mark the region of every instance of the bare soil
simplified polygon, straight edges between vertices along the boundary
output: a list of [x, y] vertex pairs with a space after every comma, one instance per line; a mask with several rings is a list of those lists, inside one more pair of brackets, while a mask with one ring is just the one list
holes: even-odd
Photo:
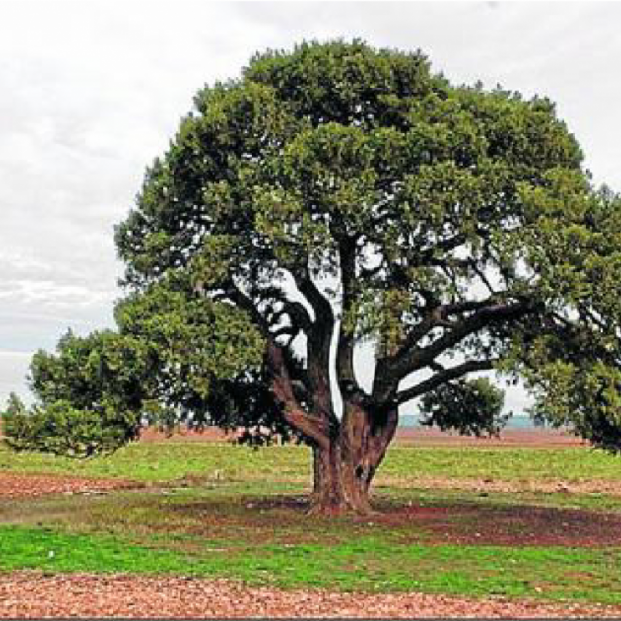
[[[524, 430], [518, 429], [504, 430], [499, 437], [469, 437], [450, 432], [443, 432], [436, 429], [420, 428], [401, 428], [397, 430], [395, 441], [401, 445], [424, 446], [476, 446], [492, 448], [503, 447], [514, 448], [518, 447], [547, 448], [590, 446], [587, 442], [563, 430], [545, 429]], [[212, 442], [233, 441], [238, 435], [234, 432], [226, 433], [218, 428], [209, 428], [200, 432], [183, 429], [171, 435], [149, 428], [142, 432], [141, 441], [146, 442]]]
[[37, 572], [17, 572], [0, 576], [0, 618], [215, 618], [263, 617], [280, 618], [330, 618], [522, 618], [621, 617], [621, 607], [604, 607], [580, 605], [550, 605], [529, 601], [511, 601], [504, 599], [478, 600], [417, 593], [383, 594], [339, 593], [320, 590], [303, 590], [287, 591], [269, 588], [250, 588], [234, 582], [215, 580], [152, 577], [135, 577], [124, 575], [97, 576], [88, 574], [47, 576]]
[[500, 507], [496, 506], [485, 507], [467, 503], [436, 507], [410, 506], [381, 514], [375, 519], [376, 523], [399, 527], [418, 525], [430, 534], [430, 540], [425, 542], [433, 545], [453, 543], [473, 545], [540, 546], [595, 547], [618, 546], [621, 529], [621, 515], [614, 513], [598, 513], [584, 510], [523, 506]]
[[38, 496], [45, 494], [74, 494], [79, 493], [83, 494], [103, 492], [118, 489], [125, 489], [134, 488], [141, 485], [139, 483], [117, 479], [101, 479], [56, 475], [28, 474], [20, 474], [5, 472], [0, 472], [0, 499], [10, 497]]
[[399, 444], [419, 446], [478, 446], [484, 448], [496, 448], [500, 447], [515, 448], [523, 447], [528, 448], [554, 448], [583, 446], [590, 447], [589, 443], [564, 430], [546, 429], [510, 429], [502, 431], [498, 437], [476, 437], [462, 436], [454, 432], [442, 432], [437, 429], [421, 428], [399, 428], [396, 435], [396, 440]]

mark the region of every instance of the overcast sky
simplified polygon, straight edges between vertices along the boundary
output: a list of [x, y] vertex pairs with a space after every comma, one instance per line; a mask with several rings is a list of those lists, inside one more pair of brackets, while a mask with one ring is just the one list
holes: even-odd
[[[362, 38], [375, 45], [424, 50], [435, 68], [457, 84], [481, 81], [490, 88], [499, 83], [527, 95], [544, 94], [557, 102], [559, 113], [582, 145], [595, 180], [621, 191], [621, 82], [617, 77], [621, 59], [621, 3], [420, 2], [404, 3], [377, 2], [251, 3], [176, 1], [0, 0], [0, 267], [0, 404], [11, 390], [26, 394], [24, 378], [30, 354], [38, 348], [50, 349], [69, 326], [80, 334], [111, 324], [111, 305], [120, 293], [115, 284], [121, 272], [113, 244], [113, 226], [125, 217], [141, 184], [145, 166], [165, 149], [181, 117], [190, 109], [192, 96], [204, 83], [235, 76], [255, 51], [270, 48], [288, 48], [303, 39]], [[523, 404], [523, 394], [513, 391], [508, 404], [518, 411]]]

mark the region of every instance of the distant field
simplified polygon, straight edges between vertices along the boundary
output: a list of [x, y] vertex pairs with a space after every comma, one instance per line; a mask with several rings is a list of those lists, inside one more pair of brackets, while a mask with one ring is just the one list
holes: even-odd
[[[550, 426], [535, 424], [532, 418], [526, 415], [518, 414], [510, 417], [506, 423], [505, 430], [543, 430], [550, 429]], [[421, 418], [418, 414], [401, 414], [400, 416], [399, 425], [403, 428], [408, 428], [419, 427]]]
[[[39, 569], [49, 572], [122, 572], [236, 578], [251, 584], [381, 592], [417, 591], [479, 597], [495, 596], [621, 605], [621, 459], [575, 445], [524, 446], [484, 444], [432, 446], [424, 440], [417, 447], [412, 437], [403, 438], [390, 450], [377, 478], [374, 499], [379, 513], [371, 518], [310, 519], [304, 514], [309, 486], [310, 454], [304, 447], [274, 447], [257, 451], [216, 441], [155, 441], [135, 443], [108, 457], [79, 462], [44, 455], [14, 454], [0, 447], [0, 571]], [[2, 499], [2, 481], [27, 481], [35, 473], [47, 473], [55, 477], [92, 477], [136, 482], [136, 489], [70, 492], [28, 497], [15, 493]]]
[[[136, 442], [109, 456], [87, 460], [76, 460], [41, 454], [15, 454], [0, 444], [0, 470], [16, 472], [44, 472], [84, 476], [115, 477], [149, 482], [170, 481], [187, 476], [197, 475], [235, 481], [277, 480], [283, 482], [306, 482], [310, 471], [310, 451], [302, 446], [276, 446], [256, 450], [223, 442], [183, 441], [182, 437], [170, 442]], [[412, 485], [424, 479], [442, 477], [453, 480], [490, 479], [501, 481], [541, 481], [562, 480], [572, 482], [591, 480], [621, 482], [621, 460], [603, 452], [577, 446], [569, 446], [559, 449], [506, 444], [501, 446], [483, 439], [462, 445], [443, 445], [445, 439], [425, 438], [417, 445], [407, 435], [391, 447], [376, 479], [377, 486], [386, 483]]]

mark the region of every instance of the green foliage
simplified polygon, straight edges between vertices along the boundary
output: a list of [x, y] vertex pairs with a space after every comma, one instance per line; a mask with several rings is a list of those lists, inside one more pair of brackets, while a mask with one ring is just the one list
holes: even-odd
[[193, 293], [190, 288], [165, 284], [153, 284], [147, 291], [130, 295], [117, 306], [115, 315], [121, 333], [148, 345], [157, 360], [156, 383], [150, 395], [152, 403], [164, 404], [166, 408], [150, 411], [149, 421], [173, 427], [181, 422], [191, 429], [199, 429], [207, 425], [216, 425], [224, 429], [243, 430], [239, 440], [254, 445], [270, 444], [276, 436], [286, 440], [296, 437], [292, 430], [282, 423], [279, 408], [274, 402], [262, 364], [265, 343], [261, 334], [245, 312], [231, 305], [207, 299]]
[[[299, 44], [291, 52], [271, 51], [256, 55], [238, 78], [202, 88], [166, 152], [149, 167], [134, 208], [114, 233], [119, 255], [126, 264], [127, 299], [116, 309], [119, 330], [116, 354], [105, 353], [105, 366], [114, 375], [97, 384], [100, 349], [85, 339], [85, 368], [72, 365], [69, 347], [53, 365], [40, 353], [33, 363], [34, 386], [46, 408], [58, 400], [87, 413], [119, 409], [121, 421], [146, 414], [169, 425], [182, 421], [246, 427], [251, 442], [269, 442], [276, 433], [301, 439], [286, 423], [269, 387], [274, 375], [266, 352], [279, 349], [293, 386], [302, 394], [295, 407], [311, 409], [313, 388], [352, 381], [347, 363], [337, 365], [337, 378], [318, 377], [317, 364], [336, 330], [341, 353], [364, 338], [376, 344], [381, 389], [367, 399], [378, 413], [437, 388], [426, 401], [437, 424], [469, 433], [496, 430], [498, 396], [488, 387], [451, 382], [473, 370], [489, 368], [524, 378], [537, 397], [536, 414], [561, 425], [571, 421], [578, 433], [611, 451], [621, 446], [619, 331], [621, 319], [621, 200], [610, 189], [593, 190], [579, 145], [547, 99], [505, 91], [452, 85], [443, 76], [434, 74], [424, 54], [374, 48], [361, 41]], [[432, 370], [436, 375], [432, 383], [419, 382], [420, 391], [397, 393], [402, 379]], [[461, 372], [438, 372], [438, 358], [475, 363]], [[330, 301], [338, 312], [334, 328], [320, 311]], [[134, 432], [114, 436], [129, 440]]]
[[33, 357], [31, 364], [31, 386], [39, 401], [29, 410], [13, 396], [10, 401], [4, 427], [7, 443], [16, 450], [36, 450], [79, 457], [88, 457], [98, 453], [109, 452], [135, 438], [139, 433], [141, 412], [153, 381], [151, 375], [154, 369], [154, 359], [144, 342], [108, 331], [93, 333], [87, 337], [77, 337], [69, 332], [60, 339], [55, 355], [40, 350]]
[[420, 410], [424, 417], [421, 424], [429, 426], [437, 425], [443, 431], [453, 429], [464, 435], [474, 435], [479, 436], [484, 433], [497, 436], [511, 414], [502, 414], [504, 403], [504, 392], [487, 378], [482, 377], [469, 380], [459, 380], [443, 384], [436, 389], [427, 393], [422, 397]]
[[5, 440], [10, 447], [18, 451], [32, 450], [76, 457], [89, 457], [95, 454], [110, 452], [137, 436], [137, 423], [134, 416], [121, 417], [117, 410], [108, 405], [98, 410], [79, 410], [74, 408], [68, 400], [56, 400], [44, 408], [34, 407], [32, 411], [25, 411], [19, 414], [10, 414], [5, 423]]
[[233, 429], [246, 429], [240, 440], [256, 445], [272, 442], [275, 433], [286, 439], [295, 437], [287, 427], [272, 422], [279, 414], [261, 374], [263, 340], [244, 313], [229, 305], [196, 299], [179, 287], [155, 285], [145, 294], [129, 296], [116, 307], [116, 316], [119, 332], [95, 332], [84, 338], [69, 332], [59, 340], [55, 355], [40, 350], [33, 357], [30, 368], [31, 387], [38, 401], [29, 411], [14, 395], [10, 401], [4, 427], [9, 445], [16, 450], [34, 450], [84, 458], [113, 451], [138, 436], [143, 425], [149, 423], [172, 429], [181, 422], [194, 429], [210, 424]]
[[[378, 258], [385, 266], [374, 277], [360, 279], [358, 295], [373, 293], [378, 302], [388, 290], [402, 291], [409, 299], [409, 309], [398, 314], [401, 323], [418, 318], [420, 292], [432, 284], [437, 299], [463, 294], [464, 287], [476, 276], [441, 247], [459, 235], [473, 258], [472, 266], [484, 269], [515, 259], [516, 251], [506, 247], [516, 234], [508, 232], [509, 223], [523, 218], [532, 208], [524, 199], [525, 190], [537, 188], [546, 198], [548, 177], [557, 171], [577, 179], [577, 184], [563, 188], [563, 197], [579, 200], [587, 186], [580, 186], [580, 150], [546, 99], [525, 100], [513, 93], [451, 87], [445, 79], [432, 74], [423, 54], [374, 49], [361, 42], [302, 45], [290, 53], [270, 52], [255, 57], [240, 79], [203, 89], [195, 99], [196, 110], [185, 119], [168, 152], [150, 168], [136, 208], [115, 233], [119, 252], [128, 265], [127, 281], [140, 286], [172, 270], [187, 269], [212, 290], [232, 279], [266, 304], [278, 298], [274, 285], [286, 270], [295, 273], [308, 263], [315, 274], [337, 273], [337, 241], [345, 236], [361, 239], [360, 265]], [[437, 261], [455, 262], [452, 275], [438, 269]]]
[[[557, 426], [567, 425], [599, 447], [615, 452], [621, 451], [621, 277], [621, 198], [604, 187], [583, 203], [566, 205], [555, 198], [537, 199], [540, 214], [536, 221], [537, 229], [530, 232], [542, 240], [537, 257], [541, 267], [540, 276], [542, 291], [565, 301], [564, 305], [558, 305], [548, 314], [524, 325], [512, 335], [513, 346], [504, 362], [506, 368], [522, 376], [535, 398], [533, 416]], [[578, 218], [573, 226], [565, 228], [558, 227], [555, 214], [562, 210], [574, 212]]]
[[[489, 304], [524, 304], [532, 315], [569, 302], [581, 283], [569, 283], [564, 291], [558, 285], [566, 254], [555, 246], [553, 235], [573, 235], [590, 215], [588, 182], [581, 169], [582, 152], [548, 100], [537, 97], [527, 101], [515, 92], [451, 86], [445, 78], [432, 74], [424, 54], [374, 49], [360, 41], [336, 43], [303, 43], [290, 53], [271, 51], [254, 57], [239, 79], [202, 89], [195, 98], [195, 110], [184, 119], [167, 153], [149, 169], [135, 208], [115, 232], [120, 255], [127, 263], [126, 282], [141, 292], [170, 272], [187, 274], [207, 297], [220, 296], [249, 312], [256, 325], [258, 313], [264, 329], [276, 331], [270, 317], [281, 316], [286, 277], [339, 278], [339, 250], [345, 240], [356, 240], [355, 272], [343, 318], [345, 332], [378, 341], [396, 352], [434, 308], [446, 307], [467, 309], [473, 304], [472, 289], [488, 287]], [[497, 323], [452, 345], [468, 357], [506, 357], [512, 350], [513, 327]], [[456, 429], [492, 428], [494, 424], [465, 419]], [[429, 345], [439, 332], [427, 331], [417, 346]], [[247, 295], [242, 304], [235, 287]]]

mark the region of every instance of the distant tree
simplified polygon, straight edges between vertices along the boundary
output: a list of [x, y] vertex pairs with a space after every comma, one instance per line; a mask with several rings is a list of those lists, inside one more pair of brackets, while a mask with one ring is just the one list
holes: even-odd
[[[465, 432], [495, 431], [501, 398], [486, 380], [464, 381], [469, 374], [495, 370], [512, 378], [522, 376], [537, 398], [536, 412], [556, 423], [572, 420], [579, 432], [607, 449], [620, 447], [619, 297], [621, 204], [612, 191], [595, 192], [583, 168], [581, 150], [547, 98], [523, 99], [518, 93], [452, 85], [443, 77], [432, 73], [424, 54], [373, 48], [358, 41], [301, 44], [291, 52], [269, 52], [255, 56], [238, 79], [203, 88], [164, 156], [149, 168], [135, 207], [115, 232], [119, 254], [127, 265], [125, 284], [130, 295], [116, 308], [120, 337], [154, 352], [153, 386], [141, 387], [169, 416], [227, 426], [246, 425], [249, 439], [269, 439], [271, 433], [285, 431], [312, 447], [314, 458], [313, 512], [369, 512], [369, 488], [397, 428], [399, 405], [421, 396], [430, 421]], [[363, 340], [375, 345], [373, 388], [365, 392], [354, 370], [354, 350]], [[67, 380], [67, 386], [51, 397], [75, 403]], [[135, 385], [108, 384], [113, 393], [134, 390]], [[343, 401], [342, 413], [335, 406], [337, 391]], [[114, 436], [122, 444], [135, 432]]]

